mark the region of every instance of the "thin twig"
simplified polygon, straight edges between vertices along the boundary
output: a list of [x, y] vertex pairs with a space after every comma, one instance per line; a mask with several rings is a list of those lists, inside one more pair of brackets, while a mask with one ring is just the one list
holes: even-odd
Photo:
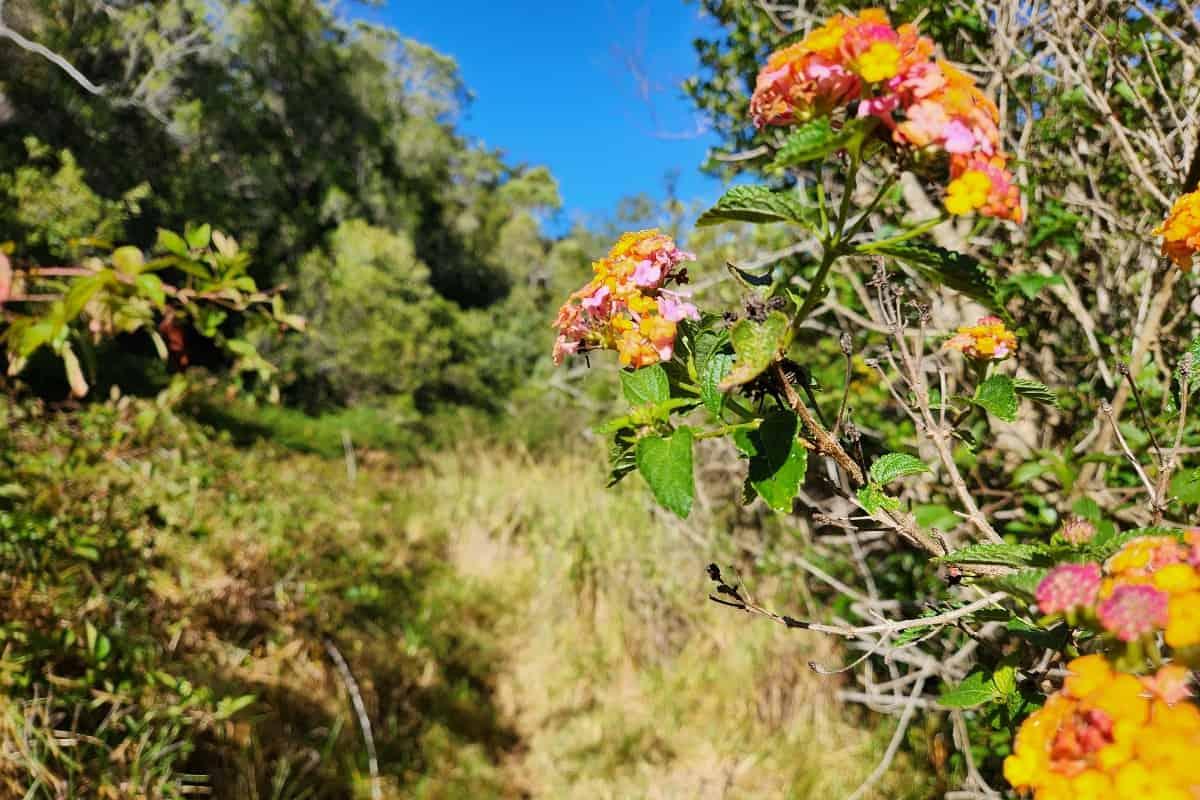
[[378, 759], [370, 720], [357, 683], [346, 661], [330, 637], [324, 637], [323, 641], [325, 649], [334, 663], [341, 680], [351, 699], [364, 739], [368, 757], [368, 766], [373, 800], [380, 800], [383, 796], [380, 780]]

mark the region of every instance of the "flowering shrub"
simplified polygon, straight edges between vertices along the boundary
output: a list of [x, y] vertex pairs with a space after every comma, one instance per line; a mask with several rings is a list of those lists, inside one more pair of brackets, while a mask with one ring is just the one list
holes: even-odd
[[[1067, 440], [1037, 434], [1058, 419], [1061, 405], [1091, 403], [1028, 378], [1027, 362], [1042, 357], [986, 262], [931, 242], [928, 235], [956, 217], [977, 214], [976, 234], [1026, 217], [1002, 142], [998, 109], [966, 73], [946, 62], [914, 25], [894, 26], [882, 10], [834, 16], [770, 55], [758, 75], [748, 112], [755, 126], [780, 132], [769, 144], [771, 185], [737, 185], [697, 220], [699, 227], [730, 222], [786, 225], [805, 237], [793, 248], [813, 256], [777, 260], [765, 272], [729, 264], [744, 296], [737, 308], [698, 309], [667, 285], [683, 282], [678, 264], [689, 258], [657, 232], [627, 233], [558, 314], [554, 360], [598, 349], [617, 350], [628, 413], [599, 428], [611, 438], [612, 481], [638, 471], [662, 506], [684, 519], [694, 510], [696, 441], [728, 440], [728, 448], [703, 451], [746, 462], [741, 498], [805, 520], [810, 543], [829, 530], [849, 548], [845, 558], [793, 562], [835, 598], [838, 622], [799, 618], [770, 609], [714, 564], [709, 567], [716, 602], [784, 626], [839, 635], [858, 656], [860, 691], [841, 691], [844, 699], [900, 716], [888, 758], [895, 756], [918, 706], [938, 715], [960, 747], [957, 774], [970, 796], [995, 796], [994, 781], [1035, 797], [1193, 797], [1200, 789], [1186, 763], [1200, 725], [1188, 688], [1191, 668], [1200, 665], [1200, 529], [1189, 529], [1180, 498], [1200, 474], [1179, 471], [1200, 344], [1161, 357], [1176, 360], [1169, 385], [1156, 384], [1123, 365], [1139, 423], [1118, 419], [1125, 400], [1098, 403], [1097, 431], [1070, 433], [1076, 440], [1108, 435], [1120, 451], [1096, 455], [1100, 471], [1054, 449]], [[1163, 254], [1186, 272], [1200, 243], [1200, 193], [1180, 198], [1159, 229]], [[901, 229], [879, 224], [881, 209], [907, 195], [894, 190], [903, 174], [941, 195], [943, 210]], [[1025, 425], [1045, 444], [1035, 453], [1021, 452], [1004, 434]], [[1050, 497], [1011, 489], [1048, 473], [1057, 481]], [[852, 389], [883, 398], [884, 409], [856, 410]], [[913, 603], [904, 586], [925, 603], [919, 616], [887, 618]], [[1148, 393], [1161, 401], [1161, 414], [1146, 411]], [[986, 485], [1011, 473], [1011, 484]]]

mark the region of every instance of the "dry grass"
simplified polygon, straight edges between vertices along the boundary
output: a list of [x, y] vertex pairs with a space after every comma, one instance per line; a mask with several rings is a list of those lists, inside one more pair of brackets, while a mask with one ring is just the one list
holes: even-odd
[[[525, 748], [510, 760], [509, 768], [534, 796], [561, 798], [830, 798], [848, 795], [870, 768], [879, 740], [846, 719], [831, 697], [832, 679], [816, 677], [807, 667], [809, 660], [830, 660], [829, 641], [752, 622], [708, 602], [704, 565], [729, 549], [704, 518], [690, 522], [690, 538], [652, 512], [637, 478], [606, 492], [597, 458], [567, 454], [539, 461], [521, 452], [460, 452], [440, 457], [411, 488], [415, 497], [454, 498], [408, 517], [408, 536], [445, 535], [458, 571], [523, 602], [498, 628], [509, 660], [498, 686], [502, 708], [515, 720]], [[706, 551], [695, 540], [712, 542]]]

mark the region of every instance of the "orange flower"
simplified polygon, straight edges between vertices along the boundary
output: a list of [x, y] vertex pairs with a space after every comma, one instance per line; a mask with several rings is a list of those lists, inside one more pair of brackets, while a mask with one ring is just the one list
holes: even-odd
[[1017, 340], [1014, 334], [1006, 328], [1002, 320], [994, 316], [987, 316], [979, 319], [975, 325], [960, 327], [954, 336], [945, 342], [944, 349], [958, 350], [970, 358], [981, 360], [1001, 360], [1013, 354], [1017, 347]]
[[1163, 237], [1161, 249], [1162, 254], [1170, 258], [1186, 272], [1191, 270], [1194, 255], [1200, 250], [1200, 189], [1182, 196], [1174, 204], [1169, 215], [1154, 233]]

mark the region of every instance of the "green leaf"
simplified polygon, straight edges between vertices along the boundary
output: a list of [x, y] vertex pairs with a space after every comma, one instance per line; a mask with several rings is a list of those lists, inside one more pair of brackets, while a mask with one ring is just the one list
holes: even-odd
[[200, 250], [208, 247], [211, 236], [211, 226], [206, 223], [196, 227], [188, 226], [185, 232], [185, 237], [188, 244], [192, 249]]
[[857, 496], [864, 509], [870, 514], [874, 514], [882, 509], [897, 511], [901, 505], [899, 500], [886, 494], [878, 484], [870, 483], [858, 489]]
[[186, 257], [188, 254], [188, 246], [184, 239], [177, 234], [169, 230], [159, 228], [157, 232], [157, 248], [181, 257]]
[[1013, 387], [1016, 394], [1036, 402], [1055, 407], [1059, 405], [1058, 399], [1054, 392], [1042, 383], [1035, 380], [1023, 378], [1013, 378]]
[[832, 152], [845, 147], [857, 132], [856, 128], [849, 125], [838, 131], [834, 130], [828, 117], [821, 116], [803, 125], [792, 133], [775, 155], [772, 166], [777, 169], [785, 169], [809, 162], [823, 159]]
[[979, 578], [978, 582], [994, 589], [1007, 592], [1011, 595], [1030, 601], [1035, 599], [1036, 589], [1049, 570], [1036, 568], [1021, 570], [1012, 574], [999, 576], [988, 576]]
[[682, 426], [669, 437], [651, 436], [640, 439], [637, 443], [636, 452], [637, 467], [649, 485], [656, 499], [660, 504], [680, 517], [687, 518], [693, 505], [694, 491], [693, 460], [693, 435], [690, 428]]
[[1184, 504], [1191, 505], [1200, 504], [1200, 470], [1188, 470], [1177, 473], [1170, 482], [1170, 495]]
[[974, 257], [920, 241], [907, 241], [898, 243], [875, 245], [866, 243], [857, 247], [860, 252], [890, 256], [908, 264], [930, 280], [973, 298], [994, 311], [1004, 313], [997, 300], [997, 287], [991, 274]]
[[[1065, 647], [1070, 638], [1070, 627], [1064, 623], [1060, 623], [1048, 629], [1030, 625], [1019, 618], [1012, 618], [1006, 624], [1006, 628], [1015, 635], [1029, 642], [1038, 648], [1058, 651]], [[1033, 596], [1031, 591], [1029, 597]]]
[[789, 323], [786, 315], [779, 311], [772, 311], [762, 323], [747, 319], [740, 319], [729, 332], [736, 358], [733, 368], [718, 386], [723, 392], [751, 381], [768, 368], [778, 355], [788, 332]]
[[869, 476], [870, 481], [882, 486], [898, 478], [931, 471], [929, 467], [922, 461], [910, 455], [902, 453], [887, 453], [878, 458], [871, 466]]
[[997, 700], [1001, 695], [990, 674], [981, 667], [976, 667], [958, 685], [945, 688], [939, 699], [939, 703], [943, 706], [962, 709], [973, 708]]
[[63, 302], [63, 313], [66, 320], [72, 320], [81, 313], [84, 308], [108, 281], [112, 273], [106, 269], [97, 273], [79, 279], [72, 284]]
[[720, 416], [724, 406], [726, 395], [720, 388], [721, 383], [729, 373], [734, 362], [733, 355], [726, 353], [715, 353], [703, 362], [698, 369], [700, 385], [701, 398], [706, 408], [716, 417]]
[[659, 403], [669, 399], [670, 393], [669, 379], [666, 372], [662, 366], [658, 364], [635, 370], [621, 370], [620, 376], [623, 392], [628, 402], [633, 406], [637, 406], [649, 403]]
[[1017, 394], [1013, 380], [1008, 375], [996, 374], [989, 377], [977, 387], [973, 402], [977, 405], [1004, 421], [1011, 422], [1015, 421], [1019, 403]]
[[113, 265], [118, 272], [132, 276], [139, 274], [145, 266], [144, 256], [140, 249], [130, 246], [122, 246], [113, 251], [111, 258]]
[[1042, 551], [1038, 547], [1026, 544], [991, 543], [972, 544], [935, 559], [936, 562], [954, 564], [991, 564], [1017, 567], [1030, 565]]
[[798, 440], [799, 422], [795, 414], [787, 410], [777, 409], [765, 417], [760, 427], [746, 436], [752, 453], [749, 463], [749, 483], [770, 508], [778, 512], [790, 512], [797, 492], [804, 479], [807, 466], [807, 451]]
[[633, 431], [629, 428], [627, 436], [623, 436], [621, 432], [616, 433], [609, 449], [609, 478], [607, 484], [608, 489], [614, 486], [637, 467], [634, 445], [629, 437], [633, 436]]
[[808, 226], [817, 210], [806, 204], [791, 190], [773, 191], [765, 186], [753, 185], [733, 186], [718, 200], [717, 204], [703, 214], [696, 222], [696, 226], [707, 226], [732, 221], [758, 223], [793, 222]]
[[149, 273], [145, 273], [137, 276], [135, 280], [135, 284], [140, 294], [150, 300], [157, 306], [162, 307], [165, 303], [166, 297], [162, 281], [156, 275]]

